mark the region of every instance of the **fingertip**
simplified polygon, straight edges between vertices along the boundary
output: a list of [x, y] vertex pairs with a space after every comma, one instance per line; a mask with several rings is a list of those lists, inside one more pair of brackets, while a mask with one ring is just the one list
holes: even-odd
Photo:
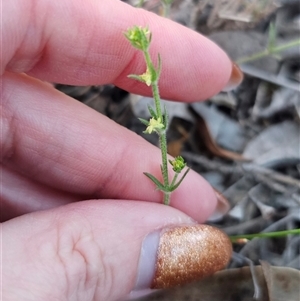
[[210, 184], [206, 180], [193, 170], [191, 170], [188, 174], [177, 190], [176, 189], [171, 198], [171, 205], [177, 209], [185, 213], [198, 222], [201, 223], [205, 222], [214, 212], [216, 210], [218, 201], [216, 194]]
[[240, 85], [243, 80], [244, 76], [243, 73], [239, 67], [235, 62], [232, 62], [232, 71], [229, 79], [226, 85], [223, 89], [224, 92], [230, 91], [236, 88]]
[[218, 229], [207, 225], [176, 225], [164, 228], [148, 234], [143, 241], [139, 262], [137, 282], [134, 290], [138, 291], [149, 288], [156, 289], [162, 289], [171, 288], [204, 278], [225, 267], [231, 257], [232, 249], [231, 243], [227, 235]]
[[[166, 99], [174, 100], [178, 100], [190, 102], [204, 100], [212, 96], [220, 91], [227, 85], [230, 80], [233, 68], [231, 60], [225, 52], [211, 40], [197, 32], [172, 21], [168, 19], [162, 18], [144, 10], [137, 18], [140, 22], [140, 26], [147, 26], [152, 34], [152, 41], [150, 47], [150, 55], [156, 65], [158, 53], [162, 60], [162, 70], [159, 83], [161, 95]], [[142, 83], [137, 82], [127, 78], [127, 74], [136, 74], [143, 73], [145, 68], [142, 54], [135, 50], [128, 48], [130, 61], [115, 80], [115, 84], [136, 94], [148, 95], [152, 92]]]
[[[34, 292], [36, 300], [46, 300], [50, 297], [56, 300], [77, 298], [81, 299], [83, 295], [96, 300], [119, 300], [130, 293], [136, 284], [138, 263], [143, 239], [150, 233], [170, 225], [185, 224], [195, 224], [189, 217], [174, 208], [148, 202], [105, 200], [93, 200], [72, 204], [21, 216], [4, 223], [3, 230], [3, 241], [6, 246], [3, 259], [5, 263], [3, 271], [5, 282], [5, 287], [10, 289], [4, 292], [4, 300], [17, 300], [21, 294], [24, 299]], [[155, 249], [151, 257], [155, 258]], [[155, 261], [151, 267], [155, 268]]]
[[[142, 55], [137, 54], [123, 35], [124, 31], [135, 25], [142, 26], [148, 26], [152, 33], [153, 38], [150, 50], [153, 60], [157, 63], [157, 54], [161, 55], [163, 66], [160, 80], [161, 94], [165, 99], [188, 101], [197, 101], [205, 99], [219, 92], [229, 80], [232, 69], [232, 65], [227, 55], [214, 43], [200, 34], [172, 21], [141, 9], [136, 9], [121, 1], [66, 1], [54, 2], [49, 0], [44, 2], [32, 11], [33, 1], [27, 1], [23, 11], [16, 23], [18, 15], [14, 13], [18, 6], [8, 5], [13, 18], [6, 22], [4, 33], [11, 32], [9, 36], [4, 34], [4, 40], [9, 42], [10, 36], [14, 37], [14, 43], [5, 43], [3, 66], [14, 72], [26, 72], [43, 80], [73, 85], [85, 85], [114, 83], [124, 89], [137, 94], [150, 95], [150, 90], [144, 85], [127, 78], [127, 74], [142, 74], [145, 70], [145, 63]], [[37, 19], [37, 23], [32, 22]]]

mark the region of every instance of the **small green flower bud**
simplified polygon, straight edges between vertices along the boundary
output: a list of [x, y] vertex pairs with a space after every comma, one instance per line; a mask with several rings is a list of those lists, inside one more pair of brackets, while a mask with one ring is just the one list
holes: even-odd
[[133, 47], [134, 47], [140, 50], [145, 51], [148, 49], [150, 42], [150, 32], [148, 28], [144, 28], [136, 26], [133, 27], [128, 29], [126, 33], [125, 31], [125, 37], [129, 40]]
[[172, 166], [174, 171], [177, 173], [179, 173], [185, 168], [186, 164], [183, 158], [184, 157], [179, 156], [177, 157], [173, 160], [169, 160], [169, 162]]

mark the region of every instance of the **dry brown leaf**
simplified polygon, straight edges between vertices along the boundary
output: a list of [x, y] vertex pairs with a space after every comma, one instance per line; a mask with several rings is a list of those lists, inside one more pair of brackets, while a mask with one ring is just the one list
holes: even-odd
[[273, 267], [267, 262], [261, 260], [261, 266], [266, 280], [268, 291], [270, 301], [300, 301], [300, 273], [298, 270], [286, 267], [276, 267], [278, 268]]
[[299, 141], [300, 131], [299, 122], [287, 120], [272, 125], [262, 131], [255, 137], [249, 141], [244, 151], [244, 155], [253, 159], [254, 163], [270, 168], [294, 165], [300, 162], [299, 149]]
[[211, 136], [210, 131], [203, 117], [197, 113], [196, 115], [197, 121], [196, 119], [196, 124], [195, 139], [204, 143], [205, 146], [210, 153], [216, 156], [230, 160], [243, 161], [245, 162], [250, 160], [238, 153], [224, 149], [220, 147], [216, 144], [214, 140]]
[[182, 134], [180, 135], [182, 136], [178, 139], [168, 142], [167, 148], [168, 154], [169, 154], [174, 157], [176, 157], [180, 155], [184, 144], [188, 139], [189, 137], [189, 133], [181, 126], [177, 126], [176, 128], [178, 133]]
[[184, 300], [195, 301], [230, 301], [234, 300], [245, 301], [299, 301], [299, 295], [300, 271], [292, 268], [268, 266], [263, 262], [261, 266], [254, 266], [255, 282], [259, 286], [260, 294], [259, 299], [254, 299], [254, 292], [253, 275], [248, 267], [239, 268], [226, 270], [218, 272], [211, 277], [205, 279], [182, 287], [161, 291], [157, 293], [138, 300], [149, 301], [180, 301]]

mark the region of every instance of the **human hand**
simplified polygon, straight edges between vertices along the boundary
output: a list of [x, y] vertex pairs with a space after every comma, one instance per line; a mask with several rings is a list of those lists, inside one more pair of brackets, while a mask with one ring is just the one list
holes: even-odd
[[[42, 0], [37, 2], [13, 0], [3, 2], [1, 74], [2, 89], [1, 102], [1, 190], [3, 242], [3, 298], [9, 300], [118, 300], [135, 288], [142, 241], [149, 233], [170, 226], [202, 222], [210, 216], [216, 207], [217, 199], [211, 187], [196, 173], [190, 172], [186, 179], [172, 197], [173, 208], [154, 203], [161, 203], [161, 194], [153, 189], [152, 183], [144, 178], [143, 171], [158, 175], [157, 164], [160, 159], [160, 152], [141, 138], [91, 109], [59, 92], [43, 81], [56, 82], [74, 85], [87, 85], [112, 83], [133, 93], [149, 95], [150, 91], [142, 85], [127, 78], [127, 74], [144, 72], [143, 58], [128, 44], [122, 33], [133, 25], [148, 25], [153, 34], [152, 54], [160, 53], [163, 60], [163, 69], [160, 81], [160, 90], [163, 97], [175, 100], [192, 101], [207, 98], [221, 90], [227, 83], [232, 84], [232, 63], [219, 48], [202, 36], [177, 24], [142, 10], [135, 9], [119, 1], [56, 1]], [[146, 275], [150, 277], [148, 269], [138, 272]]]

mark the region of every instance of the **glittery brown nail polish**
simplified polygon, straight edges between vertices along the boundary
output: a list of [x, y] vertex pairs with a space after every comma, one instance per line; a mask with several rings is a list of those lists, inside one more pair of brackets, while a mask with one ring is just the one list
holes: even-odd
[[235, 89], [242, 81], [244, 76], [243, 73], [239, 67], [236, 63], [232, 62], [232, 70], [230, 78], [226, 86], [223, 90], [224, 91], [229, 91]]
[[223, 232], [216, 228], [206, 225], [194, 225], [165, 229], [161, 234], [157, 255], [156, 268], [151, 288], [155, 289], [168, 288], [184, 284], [208, 276], [225, 267], [230, 259], [232, 251], [231, 243], [228, 237]]

